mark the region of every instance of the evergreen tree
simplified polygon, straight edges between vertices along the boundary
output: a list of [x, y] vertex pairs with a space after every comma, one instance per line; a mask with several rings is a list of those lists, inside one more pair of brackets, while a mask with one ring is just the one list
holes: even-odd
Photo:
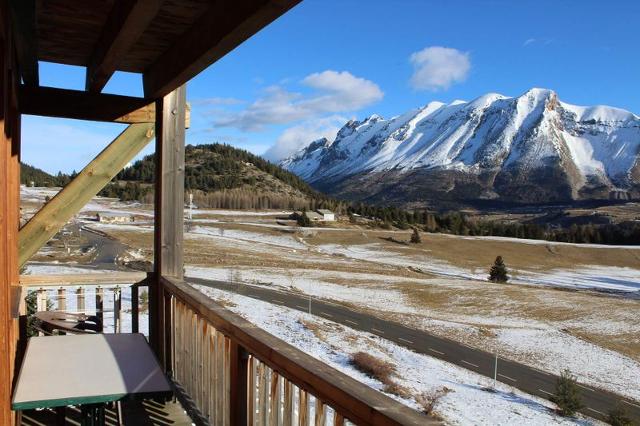
[[550, 399], [558, 406], [560, 413], [564, 416], [573, 416], [575, 412], [582, 408], [583, 406], [576, 378], [571, 373], [567, 368], [561, 374], [556, 384], [556, 392]]
[[502, 256], [497, 256], [495, 260], [494, 265], [490, 268], [489, 281], [493, 282], [502, 283], [506, 283], [509, 278], [507, 274], [507, 269], [504, 263]]
[[297, 223], [298, 225], [303, 227], [307, 227], [311, 226], [311, 222], [306, 213], [307, 213], [306, 207], [302, 208], [302, 213], [298, 215], [297, 219]]
[[422, 242], [421, 239], [421, 237], [419, 233], [417, 228], [414, 228], [410, 239], [411, 243], [418, 244]]

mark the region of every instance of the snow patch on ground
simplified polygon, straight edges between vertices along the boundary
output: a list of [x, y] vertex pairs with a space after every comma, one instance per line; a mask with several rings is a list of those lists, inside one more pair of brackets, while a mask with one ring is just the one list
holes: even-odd
[[[505, 384], [497, 383], [497, 392], [493, 393], [484, 390], [492, 385], [492, 381], [482, 376], [440, 360], [416, 353], [383, 339], [310, 315], [241, 296], [201, 286], [194, 286], [210, 297], [231, 302], [228, 308], [294, 346], [337, 369], [378, 390], [383, 390], [383, 384], [361, 373], [350, 364], [350, 355], [359, 351], [364, 351], [394, 364], [397, 371], [396, 382], [405, 387], [414, 395], [444, 387], [451, 390], [436, 405], [435, 412], [449, 424], [468, 425], [512, 425], [516, 424], [539, 425], [557, 424], [561, 425], [580, 424], [585, 425], [602, 423], [589, 419], [565, 419], [552, 413], [554, 405], [549, 401], [526, 394]], [[318, 324], [331, 330], [320, 337], [304, 326], [301, 321]], [[414, 409], [419, 409], [416, 400], [389, 395]], [[348, 348], [344, 342], [349, 342]]]

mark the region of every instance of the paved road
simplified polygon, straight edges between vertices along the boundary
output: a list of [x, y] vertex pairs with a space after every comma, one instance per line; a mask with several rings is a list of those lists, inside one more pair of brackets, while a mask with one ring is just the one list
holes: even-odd
[[[370, 315], [357, 312], [345, 307], [295, 294], [240, 284], [231, 284], [227, 282], [186, 277], [187, 282], [230, 291], [260, 300], [314, 314], [361, 331], [369, 332], [394, 342], [412, 350], [435, 357], [488, 377], [493, 378], [496, 365], [496, 355], [472, 348], [464, 344], [433, 335], [427, 332], [410, 328], [395, 322], [383, 320]], [[548, 398], [554, 393], [557, 376], [502, 358], [497, 358], [497, 379], [533, 395]], [[583, 385], [579, 385], [582, 391], [582, 397], [585, 407], [580, 411], [591, 417], [606, 420], [608, 411], [619, 403], [635, 421], [640, 422], [640, 403], [630, 400], [609, 392]]]

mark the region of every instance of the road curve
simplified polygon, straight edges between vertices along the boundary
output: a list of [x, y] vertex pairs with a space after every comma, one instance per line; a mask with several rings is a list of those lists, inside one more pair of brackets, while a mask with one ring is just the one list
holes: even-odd
[[[381, 319], [374, 316], [355, 311], [343, 306], [301, 295], [249, 285], [197, 278], [186, 277], [187, 282], [236, 293], [263, 301], [310, 313], [355, 329], [377, 335], [419, 353], [425, 354], [449, 362], [493, 379], [496, 366], [496, 358], [494, 354], [479, 350], [458, 342], [437, 336], [422, 330], [410, 328], [396, 322]], [[548, 399], [554, 392], [558, 376], [509, 360], [497, 357], [497, 380], [517, 388], [530, 394]], [[640, 403], [614, 393], [579, 383], [584, 407], [580, 412], [588, 416], [606, 421], [609, 411], [619, 403], [633, 420], [640, 423]]]

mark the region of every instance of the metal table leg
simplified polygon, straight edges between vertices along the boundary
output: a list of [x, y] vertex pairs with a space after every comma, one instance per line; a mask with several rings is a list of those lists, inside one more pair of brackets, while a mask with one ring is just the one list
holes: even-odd
[[81, 406], [81, 426], [105, 426], [105, 404], [86, 404]]

